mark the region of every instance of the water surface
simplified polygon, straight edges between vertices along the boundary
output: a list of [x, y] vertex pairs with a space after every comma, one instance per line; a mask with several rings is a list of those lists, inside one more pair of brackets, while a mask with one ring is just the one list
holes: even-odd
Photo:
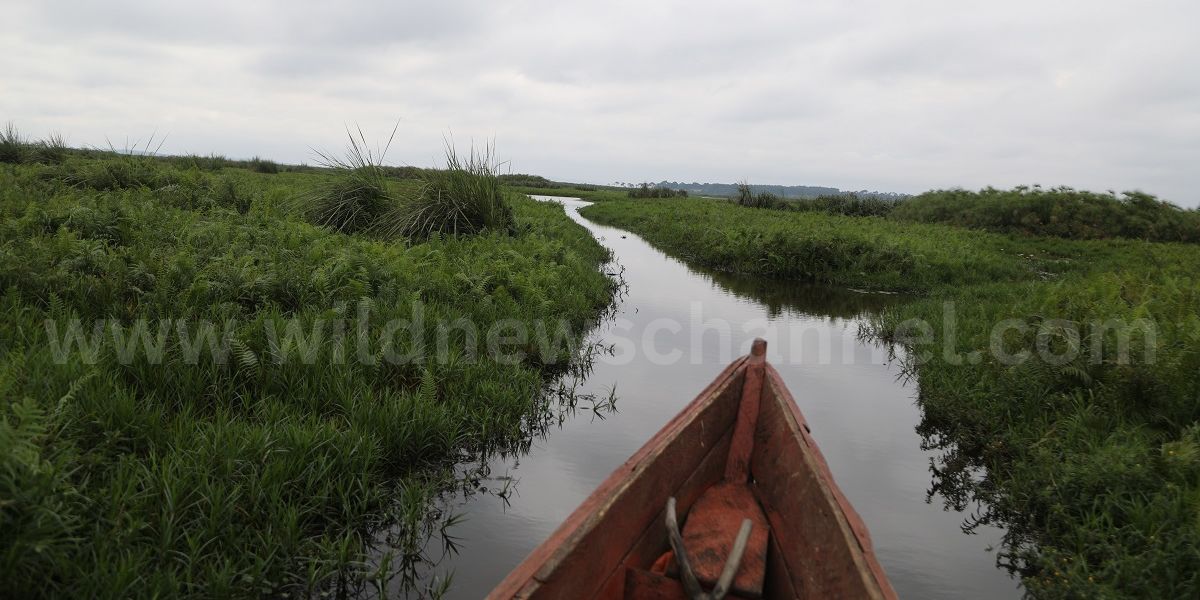
[[[1000, 531], [981, 527], [968, 536], [960, 529], [966, 514], [945, 510], [940, 500], [926, 501], [931, 453], [922, 450], [916, 427], [921, 416], [914, 402], [915, 386], [900, 379], [898, 366], [888, 362], [886, 350], [857, 336], [861, 315], [892, 301], [887, 297], [831, 288], [743, 278], [695, 270], [655, 249], [636, 235], [589, 222], [576, 212], [587, 203], [572, 199], [554, 199], [614, 253], [629, 287], [616, 315], [593, 334], [597, 340], [618, 345], [616, 355], [598, 360], [582, 391], [606, 397], [615, 386], [616, 411], [599, 420], [585, 409], [535, 443], [528, 455], [494, 459], [492, 489], [507, 475], [515, 480], [506, 497], [477, 493], [455, 509], [468, 519], [453, 529], [461, 549], [437, 567], [438, 571], [454, 570], [451, 598], [481, 598], [548, 535], [619, 465], [641, 446], [737, 356], [747, 351], [752, 338], [766, 335], [770, 344], [768, 356], [792, 391], [840, 486], [870, 528], [879, 560], [902, 598], [1012, 598], [1020, 595], [1015, 580], [996, 566], [990, 547], [999, 546]], [[673, 350], [683, 354], [679, 360], [669, 360]]]

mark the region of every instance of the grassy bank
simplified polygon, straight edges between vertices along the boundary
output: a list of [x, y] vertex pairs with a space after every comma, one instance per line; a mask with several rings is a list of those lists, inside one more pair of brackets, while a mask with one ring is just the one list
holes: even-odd
[[1135, 265], [1139, 259], [1171, 260], [1183, 247], [1111, 240], [1084, 242], [984, 233], [945, 225], [901, 223], [879, 218], [861, 218], [812, 212], [789, 212], [753, 209], [717, 200], [676, 199], [645, 201], [628, 200], [600, 203], [584, 208], [581, 214], [603, 223], [626, 228], [647, 238], [654, 244], [697, 265], [723, 271], [781, 279], [793, 279], [869, 289], [923, 293], [939, 289], [996, 282], [1014, 282], [1047, 280], [1123, 263]]
[[1184, 209], [1142, 192], [1127, 192], [1119, 196], [1113, 193], [1095, 193], [1063, 187], [1047, 189], [1035, 186], [1003, 190], [988, 188], [976, 192], [959, 189], [929, 191], [898, 203], [888, 216], [903, 221], [947, 224], [999, 232], [1081, 239], [1123, 238], [1154, 241], [1200, 243], [1200, 211]]
[[[0, 398], [0, 595], [8, 597], [239, 597], [312, 593], [400, 576], [420, 550], [447, 464], [526, 441], [548, 408], [547, 378], [568, 368], [577, 355], [568, 351], [611, 300], [612, 284], [598, 269], [608, 253], [556, 207], [505, 194], [510, 222], [461, 235], [433, 226], [390, 233], [373, 226], [352, 235], [316, 224], [297, 205], [344, 183], [345, 173], [297, 173], [260, 165], [203, 167], [181, 160], [70, 152], [54, 160], [0, 164]], [[404, 183], [386, 179], [383, 192], [390, 199], [428, 201], [430, 190], [452, 193], [462, 181]], [[486, 343], [498, 323], [565, 327], [556, 344], [541, 345], [503, 328], [492, 353]], [[400, 532], [390, 559], [372, 560], [365, 543], [384, 527]]]
[[731, 200], [741, 206], [771, 210], [810, 212], [859, 217], [886, 217], [900, 222], [941, 224], [1000, 233], [1030, 236], [1049, 236], [1075, 240], [1116, 238], [1163, 242], [1200, 243], [1200, 209], [1188, 210], [1143, 192], [1095, 193], [1066, 187], [1050, 188], [1020, 186], [1007, 190], [987, 188], [977, 191], [961, 189], [934, 190], [910, 197], [886, 197], [850, 194], [829, 195], [800, 199], [786, 199], [768, 192], [755, 192], [749, 184], [741, 183]]
[[[1145, 265], [1145, 270], [1099, 273], [1052, 282], [978, 286], [886, 311], [873, 322], [874, 333], [908, 348], [907, 372], [918, 376], [922, 420], [919, 429], [928, 448], [937, 451], [931, 490], [952, 506], [973, 512], [972, 525], [991, 522], [1007, 531], [999, 559], [1022, 575], [1026, 590], [1038, 598], [1194, 597], [1200, 589], [1200, 369], [1200, 280], [1193, 255], [1189, 264]], [[909, 329], [913, 319], [931, 325], [926, 335]], [[946, 325], [947, 301], [957, 317]]]
[[633, 231], [667, 251], [700, 265], [732, 272], [915, 292], [916, 300], [889, 308], [871, 320], [867, 333], [903, 346], [907, 370], [918, 377], [922, 420], [918, 432], [939, 455], [934, 465], [932, 491], [954, 507], [979, 510], [969, 526], [990, 522], [1007, 529], [1000, 560], [1021, 575], [1026, 590], [1035, 597], [1193, 597], [1200, 591], [1200, 374], [1200, 251], [1195, 245], [1118, 240], [1081, 240], [983, 232], [942, 225], [764, 210], [696, 200], [611, 202], [585, 208], [584, 216]]

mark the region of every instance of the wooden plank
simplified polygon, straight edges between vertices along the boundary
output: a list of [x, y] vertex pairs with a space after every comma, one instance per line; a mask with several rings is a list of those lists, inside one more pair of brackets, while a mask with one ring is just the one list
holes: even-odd
[[743, 483], [748, 480], [750, 459], [754, 446], [754, 435], [759, 412], [759, 405], [762, 392], [766, 349], [766, 341], [760, 338], [754, 341], [751, 353], [746, 364], [746, 371], [732, 445], [726, 466], [725, 479], [730, 482]]
[[769, 541], [767, 560], [766, 580], [764, 583], [763, 598], [802, 598], [800, 589], [795, 588], [791, 577], [788, 571], [788, 566], [785, 561], [776, 535], [771, 535]]
[[793, 588], [810, 597], [844, 597], [894, 599], [895, 593], [875, 558], [865, 526], [837, 487], [823, 457], [808, 433], [803, 417], [777, 372], [769, 364], [751, 469], [756, 492], [765, 510]]
[[625, 463], [613, 472], [581, 506], [540, 546], [489, 594], [489, 598], [569, 598], [589, 598], [601, 592], [603, 583], [615, 572], [624, 568], [620, 562], [655, 518], [668, 497], [695, 469], [733, 422], [746, 358], [742, 358], [731, 364], [679, 414]]
[[669, 497], [698, 467], [725, 430], [730, 428], [734, 418], [741, 379], [740, 371], [737, 378], [710, 396], [695, 410], [684, 411], [692, 417], [683, 420], [684, 425], [664, 439], [664, 443], [640, 462], [634, 478], [628, 480], [622, 494], [596, 515], [595, 526], [579, 539], [578, 546], [582, 551], [565, 555], [552, 576], [539, 572], [537, 577], [550, 597], [584, 598], [596, 592], [595, 588], [621, 566], [623, 558], [646, 529], [659, 524], [657, 516]]

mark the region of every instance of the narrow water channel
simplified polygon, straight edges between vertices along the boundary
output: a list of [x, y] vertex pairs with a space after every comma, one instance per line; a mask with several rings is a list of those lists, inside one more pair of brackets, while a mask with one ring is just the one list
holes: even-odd
[[614, 318], [603, 324], [594, 339], [618, 346], [616, 355], [599, 358], [582, 391], [606, 397], [615, 386], [616, 411], [601, 419], [584, 409], [535, 444], [527, 456], [493, 461], [492, 474], [515, 479], [508, 498], [478, 493], [453, 510], [464, 514], [466, 521], [454, 527], [460, 551], [437, 566], [437, 571], [454, 571], [450, 598], [481, 598], [558, 526], [602, 480], [653, 435], [759, 335], [769, 339], [769, 357], [791, 389], [842, 490], [869, 526], [879, 559], [902, 598], [1012, 598], [1020, 595], [1015, 580], [996, 566], [992, 548], [1000, 542], [999, 530], [982, 528], [967, 536], [960, 530], [965, 514], [945, 510], [939, 498], [926, 502], [931, 454], [920, 449], [915, 386], [898, 379], [899, 371], [881, 347], [857, 339], [860, 314], [888, 299], [849, 291], [700, 273], [654, 248], [636, 235], [587, 221], [576, 212], [587, 203], [575, 199], [543, 198], [563, 203], [567, 213], [612, 250], [629, 287]]

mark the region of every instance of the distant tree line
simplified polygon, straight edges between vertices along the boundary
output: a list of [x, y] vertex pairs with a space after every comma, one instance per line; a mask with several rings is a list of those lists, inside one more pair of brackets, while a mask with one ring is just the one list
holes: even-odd
[[[771, 194], [780, 198], [788, 199], [793, 198], [811, 198], [853, 194], [859, 197], [874, 197], [886, 199], [899, 199], [907, 196], [899, 193], [860, 190], [862, 191], [846, 191], [831, 187], [797, 185], [793, 186], [777, 185], [756, 185], [751, 186], [754, 192]], [[736, 198], [742, 193], [739, 187], [746, 182], [730, 183], [689, 183], [670, 181], [661, 181], [656, 186], [684, 190], [694, 195], [727, 197]]]

